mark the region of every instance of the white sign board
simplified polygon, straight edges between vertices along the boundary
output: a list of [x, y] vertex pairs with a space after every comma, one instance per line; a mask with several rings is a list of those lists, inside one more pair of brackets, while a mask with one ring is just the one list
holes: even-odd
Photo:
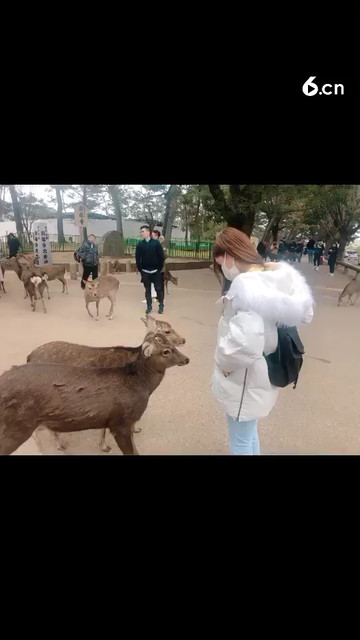
[[38, 266], [44, 266], [42, 265], [52, 264], [51, 248], [50, 244], [48, 231], [47, 224], [43, 223], [35, 223], [33, 229], [34, 239], [34, 243], [35, 265]]
[[88, 222], [87, 209], [86, 207], [80, 204], [76, 204], [75, 206], [74, 204], [74, 224], [79, 228], [88, 226]]

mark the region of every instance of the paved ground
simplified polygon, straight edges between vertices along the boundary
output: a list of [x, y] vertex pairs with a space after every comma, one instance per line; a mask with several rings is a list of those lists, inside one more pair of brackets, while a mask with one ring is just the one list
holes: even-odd
[[[314, 322], [300, 331], [306, 350], [306, 357], [297, 390], [289, 388], [282, 391], [277, 405], [268, 418], [260, 422], [259, 428], [262, 454], [360, 454], [360, 425], [358, 405], [356, 399], [360, 381], [358, 358], [360, 307], [337, 308], [338, 295], [350, 278], [339, 270], [333, 279], [327, 276], [328, 269], [325, 265], [316, 273], [305, 261], [301, 268], [313, 287], [317, 305]], [[187, 367], [169, 369], [161, 385], [153, 395], [140, 424], [143, 431], [135, 436], [140, 454], [228, 454], [224, 413], [210, 394], [210, 386], [216, 331], [220, 309], [215, 303], [219, 296], [218, 284], [210, 269], [194, 271], [178, 271], [179, 287], [169, 285], [170, 295], [166, 300], [166, 317], [188, 341], [182, 349], [192, 360]], [[62, 295], [60, 281], [49, 283], [52, 299], [46, 303], [48, 313], [43, 315], [40, 305], [35, 313], [31, 313], [29, 301], [24, 299], [22, 286], [14, 273], [7, 272], [5, 279], [7, 295], [1, 294], [2, 338], [0, 349], [0, 373], [15, 364], [25, 363], [28, 352], [39, 345], [52, 340], [64, 340], [99, 346], [118, 344], [137, 345], [144, 339], [144, 325], [139, 321], [145, 310], [143, 289], [136, 274], [121, 274], [116, 317], [111, 323], [106, 318], [108, 301], [101, 301], [101, 322], [91, 321], [86, 312], [79, 283], [68, 280], [69, 296]], [[111, 437], [113, 449], [110, 454], [99, 452], [97, 431], [62, 436], [68, 443], [68, 454], [122, 455]], [[32, 437], [16, 454], [41, 453], [63, 455], [55, 450], [51, 436], [47, 431], [40, 431], [41, 452]]]

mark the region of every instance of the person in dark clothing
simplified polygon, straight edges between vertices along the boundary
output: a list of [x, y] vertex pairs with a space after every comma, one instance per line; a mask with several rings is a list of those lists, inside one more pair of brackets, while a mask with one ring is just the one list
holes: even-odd
[[277, 243], [273, 242], [271, 246], [268, 242], [266, 248], [265, 253], [265, 261], [268, 262], [276, 262], [278, 259], [278, 252]]
[[164, 255], [162, 247], [159, 241], [152, 238], [150, 227], [144, 224], [141, 228], [141, 235], [143, 240], [137, 244], [135, 257], [138, 271], [141, 273], [143, 283], [145, 288], [147, 305], [146, 313], [148, 314], [152, 312], [151, 282], [154, 285], [159, 303], [159, 313], [162, 314], [164, 310], [164, 300], [162, 286], [162, 271], [164, 263]]
[[321, 242], [317, 242], [315, 246], [314, 251], [314, 270], [319, 270], [320, 263], [320, 259], [323, 254], [324, 250], [324, 246]]
[[298, 242], [295, 250], [297, 258], [299, 263], [301, 262], [301, 259], [303, 254], [304, 246], [302, 242]]
[[338, 247], [336, 242], [335, 241], [329, 249], [328, 254], [329, 276], [334, 276], [335, 267], [337, 258], [338, 251]]
[[308, 261], [311, 264], [313, 264], [314, 253], [315, 243], [314, 239], [310, 238], [308, 242], [306, 248], [307, 249]]
[[265, 258], [265, 254], [267, 246], [267, 243], [265, 243], [262, 241], [260, 241], [257, 246], [257, 251], [262, 258]]
[[296, 250], [297, 244], [294, 239], [289, 243], [288, 247], [289, 257], [289, 262], [290, 262], [294, 263], [296, 259]]
[[98, 277], [98, 270], [99, 260], [98, 247], [95, 243], [95, 237], [93, 233], [88, 236], [88, 240], [84, 241], [82, 245], [75, 252], [78, 258], [83, 264], [83, 273], [81, 283], [81, 288], [85, 290], [85, 281], [87, 281], [91, 273], [93, 281]]
[[285, 260], [287, 248], [287, 246], [285, 238], [282, 238], [282, 239], [279, 244], [278, 249], [278, 261], [282, 261]]
[[12, 233], [11, 232], [8, 236], [9, 257], [16, 257], [16, 256], [18, 252], [21, 247], [21, 244], [18, 238]]
[[[163, 245], [164, 239], [162, 235], [161, 237], [160, 231], [154, 229], [152, 232], [151, 236], [154, 240], [158, 240], [159, 241], [161, 245]], [[164, 265], [161, 274], [162, 278], [162, 282], [163, 300], [165, 297], [165, 283], [164, 279], [165, 263]], [[167, 253], [165, 248], [163, 247], [164, 261], [164, 263], [167, 258]], [[158, 301], [157, 297], [156, 300]]]

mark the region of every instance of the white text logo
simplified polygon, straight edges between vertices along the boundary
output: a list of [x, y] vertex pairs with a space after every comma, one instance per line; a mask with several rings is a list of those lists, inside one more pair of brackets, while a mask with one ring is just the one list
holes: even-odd
[[332, 95], [344, 95], [344, 84], [337, 84], [333, 85], [331, 84], [325, 84], [320, 88], [314, 81], [316, 78], [316, 76], [310, 76], [307, 81], [303, 85], [302, 90], [305, 95], [308, 96], [323, 95], [327, 96]]

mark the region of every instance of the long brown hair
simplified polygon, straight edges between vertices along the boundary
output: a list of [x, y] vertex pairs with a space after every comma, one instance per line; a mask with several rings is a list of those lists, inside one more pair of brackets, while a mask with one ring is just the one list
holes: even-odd
[[215, 258], [226, 254], [231, 256], [238, 262], [250, 265], [253, 264], [263, 265], [263, 260], [247, 235], [238, 229], [231, 227], [227, 227], [220, 233], [213, 246], [214, 272], [222, 285], [224, 277], [221, 268], [216, 262]]

